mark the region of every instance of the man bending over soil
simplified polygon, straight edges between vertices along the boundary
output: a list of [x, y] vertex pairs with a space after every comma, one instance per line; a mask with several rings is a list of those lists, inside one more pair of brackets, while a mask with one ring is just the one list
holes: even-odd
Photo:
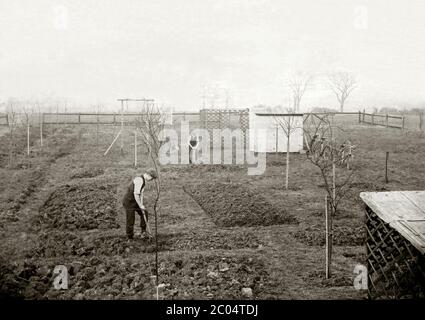
[[[148, 213], [144, 205], [143, 198], [143, 193], [147, 182], [157, 178], [157, 175], [155, 169], [149, 169], [142, 175], [134, 178], [129, 185], [123, 198], [122, 203], [126, 213], [126, 233], [129, 239], [133, 239], [134, 233], [135, 213], [137, 212], [140, 217], [141, 237], [151, 237], [147, 223], [148, 221]], [[145, 231], [148, 227], [148, 232]]]

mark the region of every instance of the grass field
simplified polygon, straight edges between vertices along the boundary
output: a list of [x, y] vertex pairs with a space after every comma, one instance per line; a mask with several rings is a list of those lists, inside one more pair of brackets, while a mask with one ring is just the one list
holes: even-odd
[[[351, 187], [341, 206], [335, 221], [335, 241], [331, 279], [325, 279], [324, 216], [324, 191], [319, 171], [309, 162], [304, 154], [291, 154], [290, 189], [284, 191], [285, 154], [268, 154], [266, 174], [249, 177], [245, 166], [219, 165], [171, 165], [162, 167], [163, 189], [158, 222], [159, 262], [159, 281], [164, 284], [161, 294], [166, 299], [235, 299], [244, 298], [241, 288], [251, 288], [254, 299], [364, 299], [366, 293], [353, 288], [354, 266], [364, 263], [365, 256], [363, 224], [365, 211], [358, 194], [363, 191], [402, 190], [425, 190], [425, 136], [420, 133], [360, 125], [342, 119], [338, 124], [344, 128], [344, 134], [357, 146], [352, 165], [354, 174]], [[46, 147], [41, 153], [34, 141], [32, 157], [18, 156], [16, 169], [1, 168], [1, 233], [0, 250], [1, 254], [0, 295], [40, 299], [117, 299], [154, 299], [156, 290], [151, 280], [154, 270], [154, 244], [140, 238], [129, 242], [125, 236], [125, 217], [120, 206], [120, 199], [131, 178], [148, 166], [146, 154], [140, 149], [138, 170], [133, 168], [133, 137], [130, 131], [124, 134], [125, 156], [121, 155], [117, 144], [107, 156], [102, 156], [117, 132], [113, 127], [102, 127], [101, 138], [96, 146], [95, 127], [68, 127], [57, 130], [53, 136], [47, 128]], [[55, 265], [67, 265], [70, 277], [68, 290], [55, 290], [53, 286]], [[390, 153], [388, 185], [384, 180], [385, 154]], [[148, 186], [147, 194], [148, 210], [153, 194], [152, 186]]]

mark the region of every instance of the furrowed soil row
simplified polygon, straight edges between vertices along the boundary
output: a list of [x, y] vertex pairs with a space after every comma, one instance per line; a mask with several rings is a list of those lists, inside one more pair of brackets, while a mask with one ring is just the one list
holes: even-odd
[[192, 184], [183, 189], [194, 198], [201, 208], [211, 216], [217, 226], [223, 227], [244, 226], [265, 226], [279, 224], [292, 224], [297, 222], [296, 218], [289, 214], [282, 208], [277, 208], [257, 193], [253, 192], [245, 187], [241, 184], [233, 183], [223, 183], [218, 182], [214, 183], [206, 183]]

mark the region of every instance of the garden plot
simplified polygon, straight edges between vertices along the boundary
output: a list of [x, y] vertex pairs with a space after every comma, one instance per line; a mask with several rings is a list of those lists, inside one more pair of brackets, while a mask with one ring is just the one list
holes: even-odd
[[70, 178], [73, 179], [89, 178], [93, 178], [102, 175], [104, 172], [105, 171], [101, 168], [93, 167], [95, 168], [80, 168], [72, 170]]
[[[366, 238], [366, 232], [364, 227], [360, 226], [355, 227], [349, 226], [335, 226], [333, 229], [333, 244], [337, 246], [363, 246]], [[304, 244], [311, 246], [324, 246], [326, 241], [325, 235], [325, 231], [324, 226], [320, 225], [313, 225], [301, 230], [296, 231], [293, 235], [295, 238]]]
[[39, 185], [44, 183], [45, 179], [45, 168], [38, 168], [30, 170], [16, 170], [13, 176], [14, 180], [10, 182], [10, 176], [7, 172], [1, 171], [0, 176], [1, 179], [5, 178], [5, 182], [2, 186], [2, 190], [0, 192], [0, 225], [6, 222], [17, 221], [20, 219], [19, 211], [23, 205], [27, 202], [28, 198], [33, 194]]
[[[73, 232], [49, 230], [40, 233], [35, 247], [30, 249], [26, 253], [26, 257], [49, 258], [74, 256], [78, 257], [93, 256], [110, 256], [119, 255], [124, 257], [142, 253], [150, 253], [155, 251], [155, 244], [153, 240], [135, 238], [130, 243], [125, 235], [93, 235], [89, 233]], [[158, 251], [173, 251], [214, 250], [218, 249], [227, 250], [250, 248], [251, 249], [256, 249], [265, 245], [257, 237], [248, 232], [219, 231], [211, 232], [206, 232], [179, 234], [168, 234], [160, 233], [158, 236]]]
[[289, 224], [296, 223], [296, 219], [282, 208], [278, 208], [274, 206], [259, 194], [248, 189], [243, 184], [235, 183], [225, 183], [215, 182], [213, 183], [199, 183], [185, 187], [185, 191], [192, 196], [195, 201], [200, 205], [202, 209], [210, 215], [216, 224], [221, 227], [246, 226], [265, 226], [279, 224]]
[[[10, 267], [2, 275], [2, 291], [11, 293], [14, 287], [15, 296], [24, 298], [74, 299], [140, 298], [154, 299], [156, 289], [152, 282], [152, 276], [154, 272], [154, 262], [140, 257], [133, 259], [117, 257], [109, 259], [104, 259], [97, 257], [75, 259], [66, 263], [55, 261], [45, 261], [41, 263], [31, 259], [23, 265]], [[198, 298], [209, 299], [241, 299], [246, 297], [243, 293], [242, 288], [251, 288], [252, 298], [261, 298], [269, 281], [267, 273], [261, 260], [247, 256], [207, 256], [199, 254], [190, 256], [161, 256], [159, 263], [160, 281], [163, 285], [160, 291], [161, 296], [167, 299], [194, 299]], [[63, 264], [68, 268], [69, 276], [69, 290], [55, 290], [51, 285], [55, 276], [52, 271], [57, 264]]]
[[117, 214], [115, 209], [117, 204], [116, 193], [116, 185], [99, 181], [96, 183], [91, 183], [71, 185], [64, 185], [57, 188], [46, 201], [35, 219], [35, 225], [44, 228], [52, 228], [60, 230], [73, 230], [78, 229], [82, 230], [119, 228], [116, 218]]
[[[14, 264], [10, 264], [3, 261], [0, 265], [0, 299], [33, 298], [39, 297], [46, 292], [51, 285], [49, 282], [49, 278], [45, 277], [40, 281], [36, 281], [36, 277], [33, 276], [37, 274], [37, 266], [32, 263], [27, 263], [20, 267]], [[28, 287], [32, 284], [39, 290], [31, 292], [31, 288]], [[29, 282], [31, 277], [33, 277], [31, 280], [35, 282]]]
[[348, 274], [343, 270], [332, 270], [332, 277], [327, 279], [325, 271], [321, 270], [317, 270], [306, 273], [303, 277], [305, 281], [319, 287], [352, 287], [354, 279], [355, 274]]

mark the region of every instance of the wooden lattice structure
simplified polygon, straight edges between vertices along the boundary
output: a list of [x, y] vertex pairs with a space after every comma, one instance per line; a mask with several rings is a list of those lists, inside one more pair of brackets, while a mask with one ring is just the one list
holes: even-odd
[[392, 192], [366, 192], [359, 194], [366, 204], [366, 225], [367, 237], [366, 241], [368, 278], [368, 296], [372, 299], [380, 298], [389, 299], [412, 298], [425, 298], [425, 191], [396, 191]]
[[202, 128], [208, 130], [212, 138], [213, 135], [213, 129], [240, 129], [245, 133], [249, 127], [249, 109], [201, 109], [200, 112], [200, 120]]

